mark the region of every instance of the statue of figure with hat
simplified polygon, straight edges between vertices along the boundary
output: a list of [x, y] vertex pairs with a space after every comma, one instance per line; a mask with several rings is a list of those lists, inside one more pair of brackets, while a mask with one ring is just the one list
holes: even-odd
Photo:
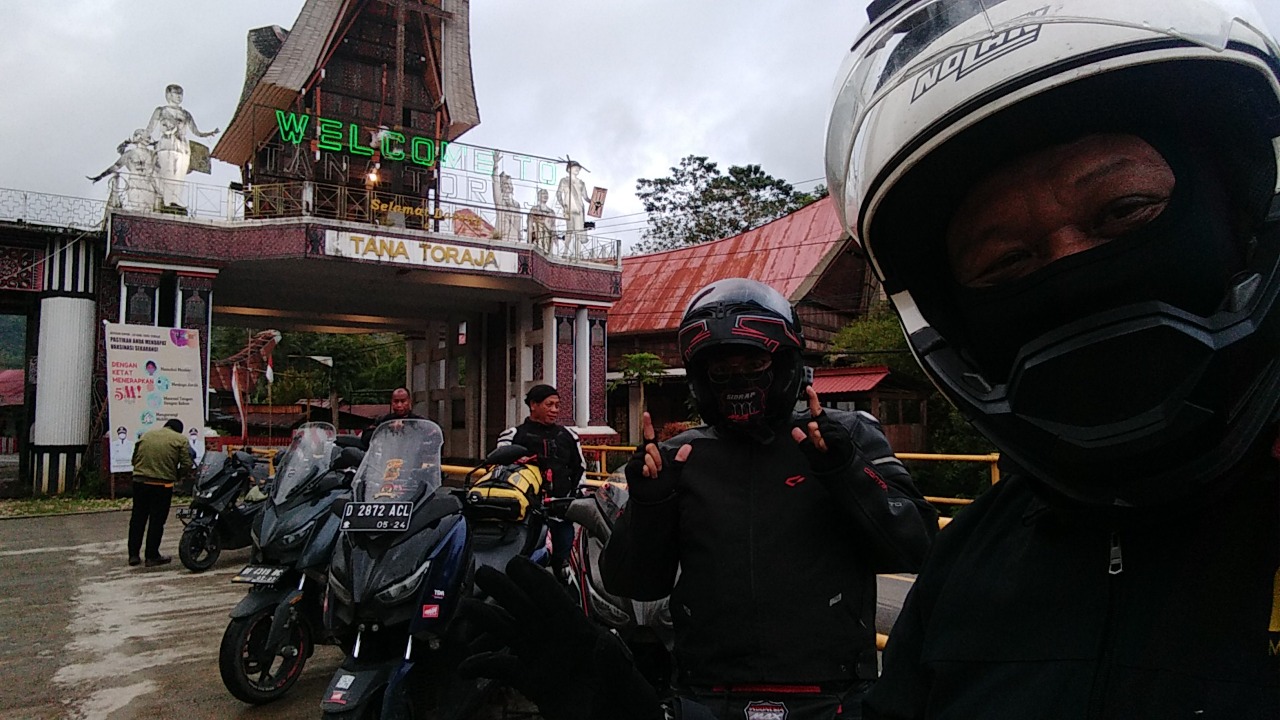
[[584, 217], [588, 197], [584, 182], [578, 176], [579, 171], [585, 169], [579, 162], [567, 158], [566, 165], [568, 175], [560, 179], [557, 190], [557, 202], [561, 207], [566, 223], [564, 243], [564, 254], [574, 256], [580, 255], [582, 242], [585, 238]]

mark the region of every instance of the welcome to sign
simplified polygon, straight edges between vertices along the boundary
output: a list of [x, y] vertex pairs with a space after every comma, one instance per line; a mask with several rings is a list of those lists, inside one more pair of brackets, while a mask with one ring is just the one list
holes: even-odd
[[[496, 151], [388, 129], [369, 130], [357, 124], [329, 118], [300, 114], [276, 109], [275, 113], [279, 137], [283, 143], [297, 146], [307, 141], [309, 134], [315, 150], [371, 158], [376, 154], [380, 161], [405, 162], [430, 168], [439, 166], [443, 170], [454, 170], [491, 176], [496, 168]], [[556, 185], [559, 178], [559, 165], [547, 159], [518, 154], [509, 154], [513, 179], [547, 185]], [[362, 138], [362, 134], [371, 138], [367, 143]]]

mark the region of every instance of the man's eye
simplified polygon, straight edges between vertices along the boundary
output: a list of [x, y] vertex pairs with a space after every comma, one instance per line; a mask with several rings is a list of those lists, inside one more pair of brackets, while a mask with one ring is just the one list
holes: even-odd
[[1033, 259], [1032, 253], [1022, 249], [1013, 249], [1005, 252], [978, 267], [972, 277], [961, 283], [969, 287], [989, 287], [1013, 281], [1030, 272], [1028, 265]]
[[1095, 223], [1095, 233], [1102, 237], [1116, 237], [1135, 230], [1154, 220], [1163, 212], [1169, 201], [1169, 197], [1133, 196], [1126, 196], [1108, 203], [1099, 214]]

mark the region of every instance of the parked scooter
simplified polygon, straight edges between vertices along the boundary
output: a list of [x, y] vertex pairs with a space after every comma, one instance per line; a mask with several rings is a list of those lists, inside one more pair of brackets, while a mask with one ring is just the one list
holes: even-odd
[[576, 592], [586, 615], [615, 632], [631, 650], [638, 668], [648, 681], [662, 693], [669, 689], [673, 674], [672, 655], [674, 636], [668, 599], [644, 602], [618, 596], [609, 592], [602, 582], [599, 564], [604, 548], [611, 536], [614, 523], [620, 515], [629, 497], [624, 478], [620, 476], [597, 487], [579, 486], [577, 498], [566, 504], [562, 499], [551, 502], [551, 513], [576, 523], [577, 529], [570, 559], [571, 585]]
[[251, 454], [241, 451], [229, 454], [221, 451], [206, 451], [199, 468], [190, 506], [176, 512], [184, 528], [179, 544], [179, 557], [183, 565], [192, 572], [201, 572], [213, 566], [223, 549], [238, 549], [251, 545], [250, 530], [257, 515], [265, 505], [265, 496], [255, 502], [242, 497], [257, 484], [253, 475], [257, 462]]
[[343, 512], [344, 533], [332, 560], [326, 623], [349, 654], [324, 695], [321, 708], [327, 717], [402, 719], [465, 717], [477, 707], [489, 682], [458, 677], [453, 646], [446, 635], [460, 599], [471, 593], [474, 570], [478, 564], [502, 565], [515, 553], [545, 554], [546, 531], [540, 506], [541, 476], [537, 468], [516, 462], [529, 453], [520, 447], [503, 447], [488, 457], [496, 466], [465, 490], [442, 489], [438, 458], [443, 435], [435, 424], [421, 419], [381, 425], [371, 438], [370, 449], [355, 481], [355, 498]]
[[340, 519], [334, 509], [350, 496], [351, 479], [364, 451], [354, 447], [344, 447], [329, 423], [306, 423], [296, 432], [292, 443], [279, 465], [269, 499], [252, 528], [253, 560], [232, 581], [252, 584], [248, 593], [232, 611], [219, 651], [219, 670], [224, 683], [233, 696], [247, 703], [262, 704], [281, 698], [296, 682], [317, 641], [323, 641], [322, 604], [329, 560], [338, 534]]

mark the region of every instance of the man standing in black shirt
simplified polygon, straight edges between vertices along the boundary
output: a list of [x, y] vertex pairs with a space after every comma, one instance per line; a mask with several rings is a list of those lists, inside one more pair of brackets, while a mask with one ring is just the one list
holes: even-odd
[[361, 440], [366, 448], [375, 429], [384, 422], [394, 420], [417, 419], [427, 419], [411, 411], [412, 405], [410, 393], [406, 388], [401, 387], [396, 389], [392, 392], [390, 404], [390, 412], [379, 417], [361, 433]]
[[[583, 477], [585, 463], [578, 435], [570, 428], [557, 424], [559, 409], [559, 397], [555, 388], [545, 384], [539, 384], [530, 389], [525, 398], [525, 403], [529, 409], [529, 415], [522, 424], [507, 429], [499, 435], [498, 446], [513, 444], [523, 446], [537, 457], [537, 464], [543, 475], [544, 484], [551, 497], [566, 497], [574, 490]], [[551, 518], [549, 528], [552, 539], [552, 565], [561, 579], [567, 578], [567, 563], [574, 535], [572, 523]]]

